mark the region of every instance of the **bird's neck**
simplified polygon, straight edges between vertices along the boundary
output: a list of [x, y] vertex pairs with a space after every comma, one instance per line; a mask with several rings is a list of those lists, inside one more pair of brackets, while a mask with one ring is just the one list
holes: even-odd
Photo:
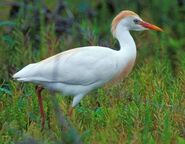
[[119, 25], [116, 30], [116, 38], [118, 39], [120, 46], [120, 52], [128, 55], [136, 56], [136, 46], [134, 41], [129, 31], [129, 30], [122, 28], [124, 27], [119, 27]]
[[117, 30], [116, 35], [115, 35], [119, 42], [120, 46], [120, 50], [116, 52], [117, 65], [117, 77], [116, 75], [115, 79], [121, 79], [125, 77], [129, 74], [133, 67], [135, 62], [136, 56], [136, 46], [134, 41], [132, 37], [129, 32], [129, 30], [122, 28], [118, 29]]

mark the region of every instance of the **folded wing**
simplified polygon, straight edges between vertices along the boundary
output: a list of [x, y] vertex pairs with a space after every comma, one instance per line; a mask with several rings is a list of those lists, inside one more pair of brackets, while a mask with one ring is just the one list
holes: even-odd
[[59, 82], [72, 85], [87, 85], [95, 83], [101, 81], [105, 81], [105, 82], [111, 79], [115, 74], [115, 70], [116, 64], [113, 57], [112, 50], [108, 48], [91, 47], [88, 47], [84, 48], [78, 48], [74, 49], [61, 53], [37, 63], [28, 65], [20, 71], [13, 76], [15, 78], [21, 81], [40, 82]]

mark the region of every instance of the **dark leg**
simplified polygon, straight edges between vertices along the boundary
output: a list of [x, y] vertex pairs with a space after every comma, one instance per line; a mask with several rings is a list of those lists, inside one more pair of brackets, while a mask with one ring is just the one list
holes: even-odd
[[67, 116], [70, 117], [72, 116], [73, 110], [74, 109], [71, 105], [69, 109], [68, 108]]
[[40, 111], [42, 121], [41, 125], [42, 123], [42, 130], [43, 130], [45, 123], [45, 114], [43, 108], [42, 98], [41, 93], [44, 88], [40, 86], [36, 86], [36, 93], [38, 97], [38, 99]]

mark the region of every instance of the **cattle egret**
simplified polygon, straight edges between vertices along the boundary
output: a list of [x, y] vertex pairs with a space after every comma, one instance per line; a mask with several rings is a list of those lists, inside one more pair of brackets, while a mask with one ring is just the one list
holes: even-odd
[[107, 83], [117, 79], [121, 79], [127, 76], [133, 68], [136, 57], [136, 46], [134, 41], [129, 31], [132, 30], [139, 31], [151, 29], [151, 30], [162, 31], [162, 29], [156, 26], [146, 22], [141, 19], [137, 14], [133, 12], [128, 10], [124, 10], [119, 13], [112, 21], [112, 26], [111, 30], [113, 35], [119, 42], [120, 46], [120, 50], [115, 50], [107, 47], [97, 46], [90, 46], [77, 48], [66, 51], [58, 54], [36, 63], [30, 64], [25, 67], [17, 73], [12, 76], [19, 81], [27, 82], [31, 82], [37, 84], [36, 92], [38, 97], [42, 121], [42, 127], [44, 127], [45, 118], [42, 104], [41, 91], [45, 88], [52, 91], [62, 92], [63, 95], [73, 96], [72, 106], [67, 114], [71, 114], [73, 109], [87, 93]]

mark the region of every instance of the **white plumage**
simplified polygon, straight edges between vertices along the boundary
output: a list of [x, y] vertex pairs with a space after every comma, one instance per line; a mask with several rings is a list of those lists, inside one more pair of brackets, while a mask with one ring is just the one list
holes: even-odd
[[115, 17], [112, 23], [112, 32], [115, 38], [117, 38], [120, 44], [120, 50], [118, 51], [106, 47], [96, 46], [92, 46], [84, 47], [73, 49], [63, 52], [44, 60], [37, 63], [31, 64], [25, 67], [13, 76], [16, 80], [27, 82], [32, 82], [42, 86], [52, 91], [57, 91], [61, 92], [65, 95], [70, 95], [74, 96], [72, 107], [76, 106], [85, 95], [92, 90], [99, 87], [112, 80], [117, 79], [123, 78], [128, 75], [132, 68], [134, 64], [136, 56], [136, 48], [135, 43], [132, 37], [129, 32], [129, 30], [142, 30], [151, 29], [161, 31], [161, 29], [156, 26], [150, 24], [143, 21], [138, 15], [131, 11], [122, 11]]
[[[32, 82], [43, 86], [50, 90], [62, 92], [65, 95], [72, 95], [76, 97], [80, 97], [79, 100], [84, 96], [90, 91], [98, 87], [111, 80], [122, 71], [122, 69], [129, 63], [125, 59], [124, 55], [120, 55], [120, 51], [116, 51], [109, 48], [103, 47], [90, 46], [88, 47], [78, 48], [74, 49], [61, 53], [37, 63], [31, 64], [27, 66], [13, 76], [18, 80], [26, 82]], [[75, 106], [78, 102], [75, 98], [72, 105]]]

